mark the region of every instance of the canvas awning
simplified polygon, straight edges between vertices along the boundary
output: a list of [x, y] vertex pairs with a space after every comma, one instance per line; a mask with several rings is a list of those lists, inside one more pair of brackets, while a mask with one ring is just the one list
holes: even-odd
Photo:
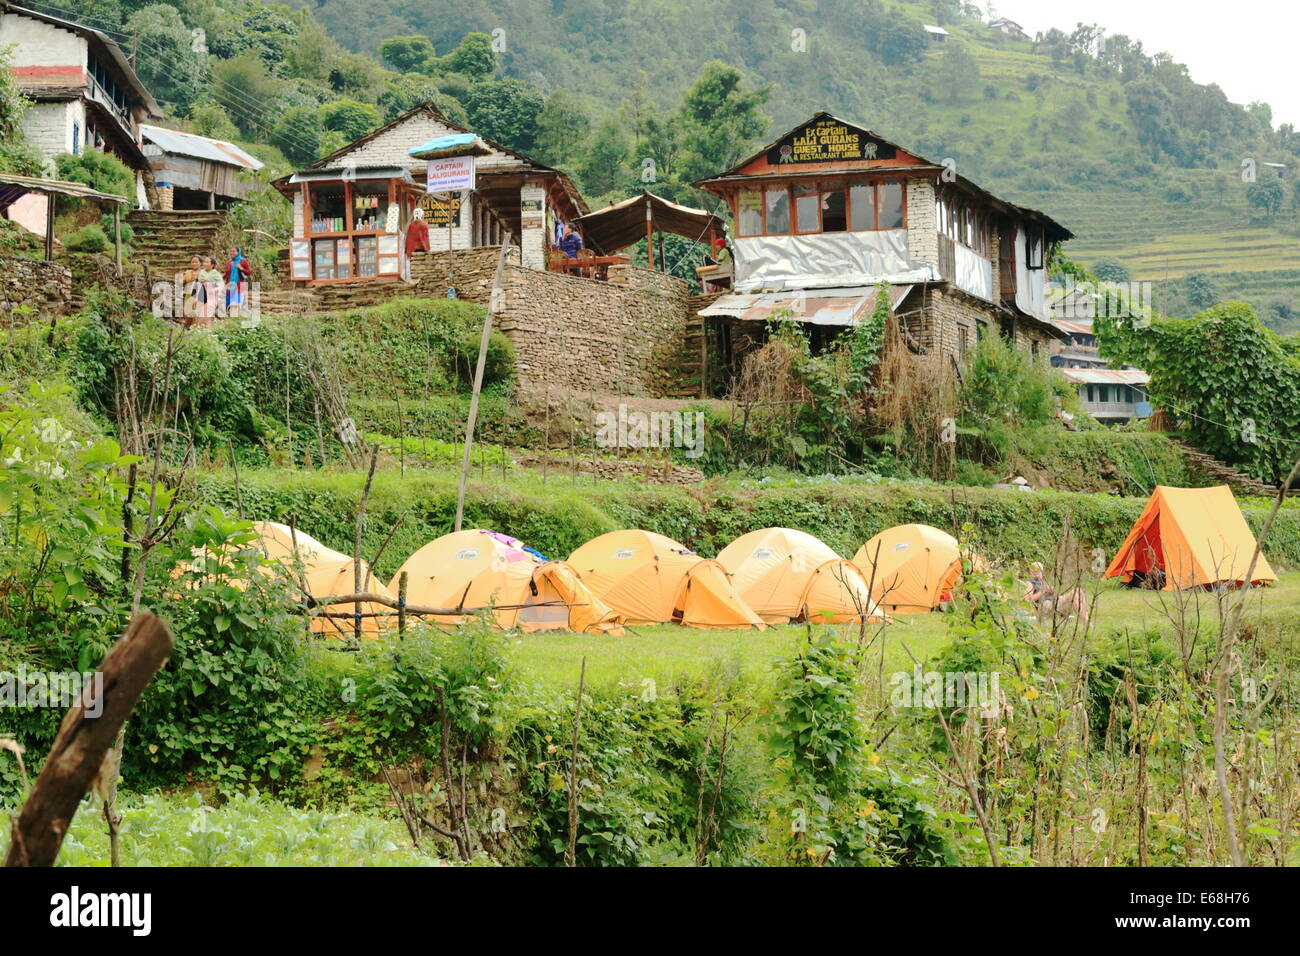
[[[855, 324], [874, 307], [878, 290], [876, 286], [854, 287], [811, 290], [803, 293], [789, 291], [723, 295], [698, 313], [702, 316], [729, 315], [743, 320], [768, 321], [779, 310], [789, 310], [791, 320], [826, 326], [847, 326]], [[895, 309], [911, 289], [913, 285], [890, 285], [888, 289], [891, 310]]]
[[612, 255], [646, 237], [648, 217], [654, 231], [674, 233], [696, 241], [706, 239], [711, 229], [721, 236], [723, 226], [722, 221], [707, 211], [681, 205], [643, 191], [641, 194], [579, 217], [576, 221], [588, 245], [604, 255]]

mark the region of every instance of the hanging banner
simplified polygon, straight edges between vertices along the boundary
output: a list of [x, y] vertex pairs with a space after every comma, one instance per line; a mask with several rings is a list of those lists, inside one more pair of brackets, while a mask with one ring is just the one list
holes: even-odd
[[426, 167], [427, 175], [426, 192], [431, 193], [443, 193], [453, 191], [473, 190], [475, 186], [475, 156], [462, 156], [443, 159], [429, 160]]
[[770, 164], [776, 165], [894, 158], [896, 151], [893, 146], [870, 136], [865, 130], [828, 118], [822, 118], [806, 124], [791, 133], [769, 149], [767, 159]]

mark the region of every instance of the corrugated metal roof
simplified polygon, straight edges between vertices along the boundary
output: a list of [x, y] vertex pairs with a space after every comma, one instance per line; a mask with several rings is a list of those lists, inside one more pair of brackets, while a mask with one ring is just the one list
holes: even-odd
[[155, 145], [164, 152], [254, 170], [263, 169], [263, 163], [235, 144], [194, 134], [141, 124], [140, 130], [144, 140]]
[[1061, 372], [1068, 380], [1077, 384], [1119, 384], [1135, 386], [1147, 385], [1151, 377], [1145, 372], [1139, 369], [1097, 369], [1059, 368]]
[[[863, 286], [832, 289], [817, 289], [815, 294], [790, 292], [735, 294], [723, 295], [698, 313], [702, 316], [730, 315], [743, 320], [767, 321], [778, 311], [788, 309], [791, 313], [788, 318], [794, 321], [821, 325], [846, 326], [856, 324], [862, 315], [873, 307], [876, 300], [877, 286]], [[889, 288], [891, 308], [895, 308], [911, 289], [912, 285], [894, 285]]]

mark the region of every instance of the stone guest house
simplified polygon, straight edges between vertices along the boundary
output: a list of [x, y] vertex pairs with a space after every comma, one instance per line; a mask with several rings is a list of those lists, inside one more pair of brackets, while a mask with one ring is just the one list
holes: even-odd
[[889, 284], [892, 307], [915, 347], [927, 351], [937, 348], [961, 361], [979, 335], [994, 329], [1036, 354], [1047, 354], [1049, 344], [1062, 335], [1051, 322], [1045, 298], [1046, 265], [1053, 245], [1072, 237], [1069, 231], [1044, 214], [999, 199], [942, 164], [932, 162], [852, 123], [821, 112], [727, 171], [694, 184], [724, 199], [732, 213], [733, 289], [700, 313], [717, 319], [724, 352], [734, 355], [744, 338], [760, 337], [755, 325], [786, 309], [795, 320], [813, 325], [822, 341], [858, 319], [874, 305], [877, 284]]

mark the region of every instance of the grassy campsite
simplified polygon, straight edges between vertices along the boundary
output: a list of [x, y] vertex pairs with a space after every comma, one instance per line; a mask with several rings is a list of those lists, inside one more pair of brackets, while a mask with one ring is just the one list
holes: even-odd
[[[1232, 509], [1160, 433], [1043, 430], [1012, 452], [1065, 487], [1027, 491], [896, 475], [813, 475], [737, 468], [690, 487], [653, 482], [663, 458], [633, 478], [608, 479], [574, 466], [604, 450], [522, 468], [516, 443], [537, 432], [526, 410], [510, 413], [487, 394], [485, 434], [467, 478], [462, 532], [453, 532], [459, 485], [455, 445], [436, 437], [383, 435], [385, 417], [361, 422], [369, 451], [353, 465], [339, 440], [266, 427], [256, 443], [214, 440], [175, 484], [195, 502], [142, 568], [141, 594], [180, 633], [210, 637], [180, 642], [135, 711], [124, 742], [115, 836], [89, 797], [63, 846], [67, 864], [123, 865], [566, 865], [603, 865], [1212, 865], [1227, 862], [1213, 756], [1216, 739], [1254, 781], [1236, 851], [1254, 865], [1290, 864], [1296, 734], [1286, 714], [1295, 685], [1300, 520], [1296, 502], [1229, 494]], [[5, 669], [78, 668], [105, 652], [129, 618], [119, 534], [64, 523], [70, 506], [113, 527], [130, 492], [131, 459], [102, 432], [80, 355], [106, 353], [98, 319], [11, 339], [8, 367], [71, 377], [70, 389], [32, 384], [7, 396], [10, 433], [29, 435], [24, 460], [51, 459], [76, 479], [50, 485], [51, 468], [10, 471], [26, 528], [76, 541], [91, 573], [48, 592], [8, 592]], [[1260, 535], [1270, 568], [1213, 568], [1222, 554], [1203, 555], [1204, 574], [1261, 576], [1258, 587], [1128, 588], [1104, 573], [1155, 515], [1163, 534], [1130, 554], [1165, 555], [1180, 520], [1192, 530], [1215, 508], [1246, 564]], [[288, 325], [270, 324], [215, 336], [210, 348], [241, 349], [228, 374], [255, 395], [282, 363]], [[57, 732], [60, 710], [17, 710], [25, 764], [0, 754], [0, 780], [12, 800], [28, 788]], [[1210, 709], [1227, 629], [1237, 628], [1228, 687], [1234, 718], [1217, 728]], [[1145, 491], [1161, 484], [1191, 486], [1197, 497], [1164, 515]], [[1060, 600], [1030, 599], [1037, 562]], [[984, 782], [977, 802], [955, 781], [964, 766]], [[54, 599], [67, 637], [38, 623]], [[220, 407], [200, 398], [192, 408], [220, 428]], [[1095, 485], [1102, 457], [1119, 486]], [[437, 402], [464, 409], [456, 383]], [[273, 385], [259, 415], [280, 414]], [[1164, 561], [1171, 577], [1187, 555], [1176, 549]], [[457, 613], [398, 615], [398, 605]], [[165, 336], [154, 353], [135, 362], [166, 362]], [[357, 378], [355, 407], [372, 401]]]

